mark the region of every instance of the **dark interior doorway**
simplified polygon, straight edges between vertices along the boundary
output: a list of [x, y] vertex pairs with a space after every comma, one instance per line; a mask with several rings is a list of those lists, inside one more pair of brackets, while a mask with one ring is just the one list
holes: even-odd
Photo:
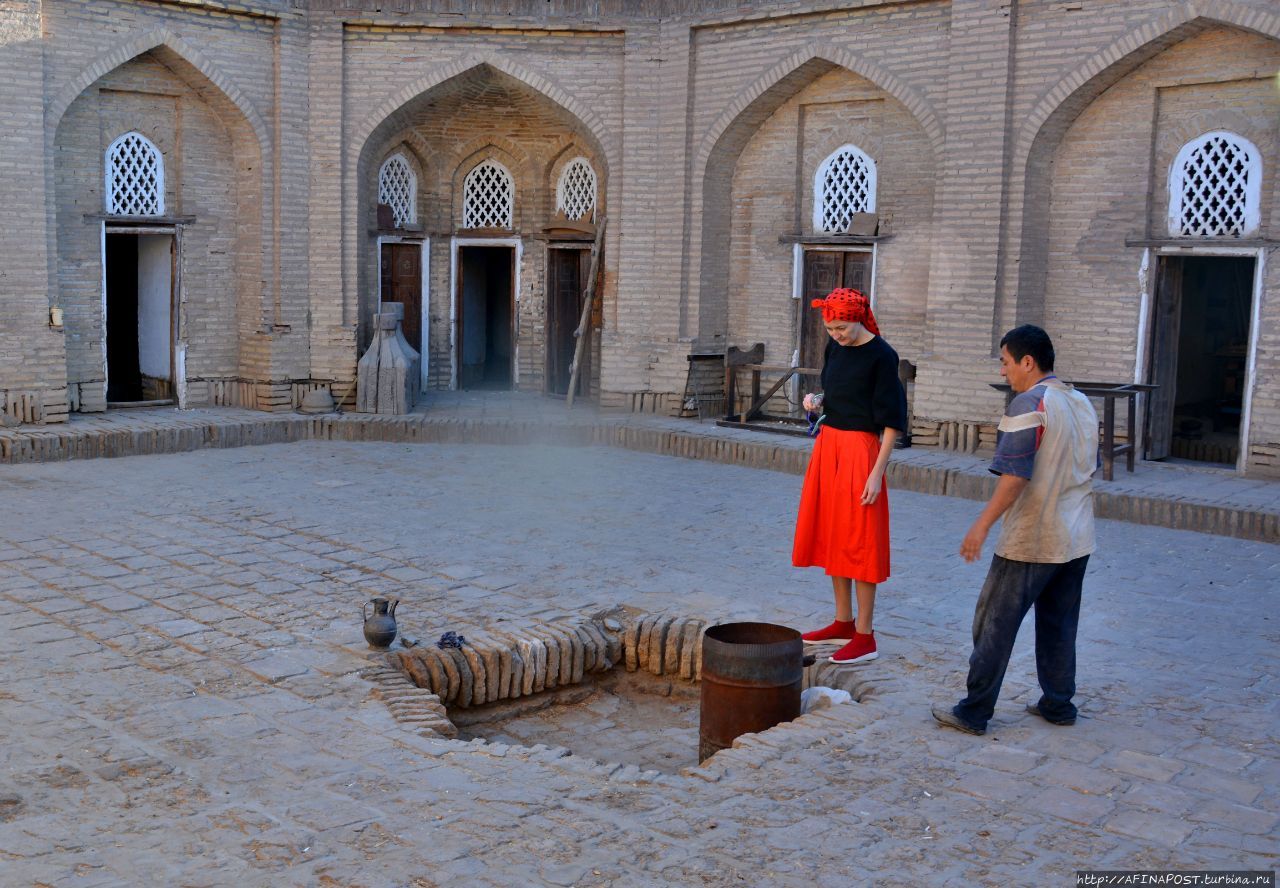
[[820, 312], [809, 308], [813, 299], [823, 298], [834, 289], [841, 287], [856, 289], [870, 296], [872, 253], [865, 251], [806, 250], [804, 254], [803, 285], [799, 309], [800, 313], [799, 323], [800, 337], [799, 348], [800, 366], [821, 369], [826, 346], [830, 338], [825, 329]]
[[1175, 458], [1232, 465], [1238, 460], [1247, 369], [1255, 260], [1251, 258], [1187, 256], [1161, 257], [1153, 317], [1151, 381], [1159, 386], [1149, 399], [1147, 457], [1151, 459]]
[[[570, 381], [572, 363], [577, 345], [574, 333], [580, 321], [590, 269], [590, 251], [586, 249], [557, 248], [549, 250], [549, 277], [547, 295], [546, 391], [552, 394], [567, 395]], [[589, 341], [583, 355], [583, 365], [580, 369], [575, 397], [585, 394], [588, 390], [591, 371]]]
[[107, 401], [109, 406], [170, 401], [174, 397], [173, 374], [172, 294], [174, 237], [168, 234], [107, 233], [105, 243]]
[[459, 248], [458, 268], [457, 347], [458, 387], [462, 389], [508, 389], [512, 388], [514, 349], [514, 271], [515, 251], [513, 247], [463, 246]]
[[421, 267], [422, 245], [418, 243], [383, 243], [381, 249], [380, 266], [381, 282], [380, 295], [383, 302], [393, 301], [402, 303], [404, 307], [403, 333], [410, 346], [421, 353], [424, 351], [422, 315], [422, 285]]

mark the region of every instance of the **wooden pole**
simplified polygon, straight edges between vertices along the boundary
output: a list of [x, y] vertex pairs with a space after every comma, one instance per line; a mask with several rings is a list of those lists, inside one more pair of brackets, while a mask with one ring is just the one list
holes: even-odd
[[570, 378], [566, 401], [567, 409], [571, 409], [573, 405], [581, 366], [590, 338], [589, 334], [591, 317], [597, 286], [600, 258], [607, 221], [607, 217], [602, 215], [592, 247], [588, 285], [584, 298], [584, 302], [579, 324], [574, 333], [576, 340], [574, 358], [571, 364]]

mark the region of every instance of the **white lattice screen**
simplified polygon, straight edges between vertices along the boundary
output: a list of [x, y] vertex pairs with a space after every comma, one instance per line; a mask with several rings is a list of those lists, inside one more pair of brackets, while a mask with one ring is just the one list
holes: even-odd
[[564, 167], [558, 182], [556, 192], [556, 211], [563, 211], [568, 220], [577, 220], [589, 217], [594, 218], [597, 189], [596, 175], [589, 161], [583, 157], [577, 157]]
[[395, 227], [400, 228], [416, 221], [416, 177], [404, 156], [397, 153], [385, 161], [379, 173], [379, 202], [392, 208]]
[[841, 233], [846, 231], [855, 213], [875, 211], [876, 170], [874, 161], [856, 146], [846, 145], [834, 152], [819, 165], [814, 184], [814, 205], [813, 222], [816, 232]]
[[502, 165], [492, 160], [484, 160], [467, 175], [464, 185], [463, 228], [502, 228], [509, 229], [513, 227], [513, 205], [514, 189], [512, 176]]
[[1177, 236], [1239, 236], [1251, 233], [1258, 228], [1260, 217], [1259, 200], [1262, 171], [1259, 151], [1249, 140], [1229, 132], [1213, 132], [1200, 136], [1183, 146], [1173, 164], [1169, 180], [1170, 196], [1168, 220], [1171, 234]]
[[116, 139], [107, 149], [105, 159], [105, 193], [106, 213], [114, 215], [158, 216], [164, 213], [163, 159], [155, 145], [138, 132], [129, 132]]

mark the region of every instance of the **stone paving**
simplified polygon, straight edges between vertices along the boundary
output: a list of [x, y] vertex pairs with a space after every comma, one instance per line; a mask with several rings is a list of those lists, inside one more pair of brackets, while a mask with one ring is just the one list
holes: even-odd
[[360, 633], [358, 606], [374, 593], [398, 594], [404, 631], [423, 638], [489, 624], [629, 608], [808, 625], [829, 616], [829, 588], [819, 572], [790, 569], [787, 553], [799, 479], [787, 474], [609, 449], [313, 442], [122, 459], [0, 466], [0, 661], [5, 679], [0, 689], [0, 884], [241, 886], [1002, 884], [1069, 885], [1076, 868], [1275, 868], [1280, 842], [1276, 607], [1280, 546], [1104, 520], [1088, 578], [1080, 648], [1080, 723], [1054, 728], [1021, 711], [1036, 694], [1029, 632], [1019, 642], [991, 731], [981, 739], [938, 728], [928, 705], [956, 699], [962, 686], [972, 608], [985, 568], [954, 555], [976, 503], [893, 490], [894, 577], [882, 590], [876, 619], [882, 658], [867, 665], [861, 703], [833, 707], [725, 752], [685, 775], [655, 774], [545, 747], [424, 739], [397, 722], [360, 671], [370, 664]]

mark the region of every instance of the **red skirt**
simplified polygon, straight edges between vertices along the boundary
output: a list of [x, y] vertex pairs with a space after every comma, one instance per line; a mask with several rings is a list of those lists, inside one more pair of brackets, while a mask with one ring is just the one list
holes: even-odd
[[889, 519], [887, 485], [883, 485], [876, 502], [868, 507], [860, 503], [864, 486], [879, 453], [880, 439], [872, 433], [822, 427], [815, 442], [804, 480], [796, 527], [792, 560], [796, 567], [822, 566], [829, 575], [879, 584], [889, 577]]

